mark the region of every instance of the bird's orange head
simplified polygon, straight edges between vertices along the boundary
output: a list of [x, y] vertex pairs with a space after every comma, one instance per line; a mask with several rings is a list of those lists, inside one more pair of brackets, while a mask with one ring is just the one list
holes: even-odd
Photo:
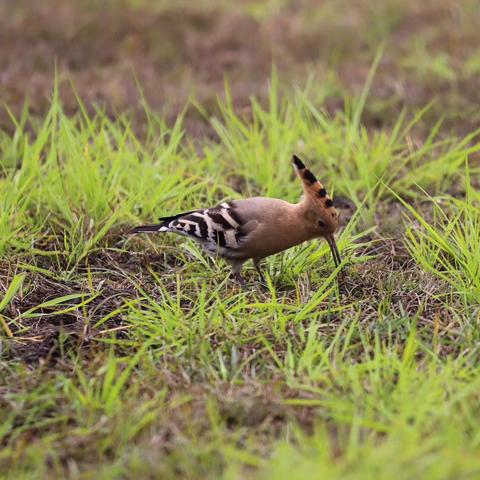
[[309, 170], [298, 156], [293, 155], [293, 164], [297, 174], [301, 180], [303, 185], [304, 195], [302, 202], [304, 209], [305, 221], [309, 222], [309, 227], [315, 236], [325, 238], [329, 244], [331, 248], [335, 263], [338, 267], [341, 261], [339, 253], [333, 236], [339, 225], [339, 218], [338, 213], [334, 207], [333, 202], [322, 183], [318, 181], [314, 174]]

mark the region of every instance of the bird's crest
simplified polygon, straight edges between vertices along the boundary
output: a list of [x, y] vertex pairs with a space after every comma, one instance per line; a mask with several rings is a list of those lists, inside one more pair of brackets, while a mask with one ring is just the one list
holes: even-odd
[[293, 154], [293, 164], [298, 175], [302, 182], [306, 198], [306, 200], [313, 200], [316, 206], [320, 206], [326, 209], [331, 209], [333, 214], [332, 217], [336, 217], [336, 212], [333, 206], [333, 202], [323, 185], [305, 165], [300, 158]]

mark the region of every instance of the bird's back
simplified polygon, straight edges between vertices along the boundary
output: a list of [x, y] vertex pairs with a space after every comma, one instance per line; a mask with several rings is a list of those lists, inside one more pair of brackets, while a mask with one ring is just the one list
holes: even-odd
[[292, 204], [283, 200], [265, 197], [254, 197], [242, 200], [236, 200], [232, 202], [232, 206], [243, 221], [244, 241], [240, 244], [237, 255], [246, 258], [262, 258], [282, 251], [311, 238], [309, 232], [304, 228], [301, 216], [301, 211], [298, 204]]
[[252, 198], [224, 202], [212, 208], [201, 209], [163, 218], [161, 224], [144, 227], [150, 231], [171, 232], [192, 238], [201, 244], [207, 253], [220, 256], [228, 259], [243, 258], [261, 258], [283, 250], [306, 239], [293, 224], [298, 220], [294, 211], [296, 206], [283, 200], [265, 197], [250, 197]]

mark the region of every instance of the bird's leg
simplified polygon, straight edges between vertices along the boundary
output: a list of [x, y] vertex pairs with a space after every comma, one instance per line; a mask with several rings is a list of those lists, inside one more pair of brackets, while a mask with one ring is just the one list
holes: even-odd
[[241, 272], [244, 262], [244, 261], [233, 260], [229, 260], [228, 262], [231, 266], [232, 270], [232, 275], [235, 280], [240, 284], [240, 286], [244, 287], [246, 286], [246, 282], [242, 275], [241, 276]]
[[262, 271], [260, 267], [260, 262], [262, 260], [258, 258], [254, 258], [253, 260], [254, 266], [260, 277], [261, 283], [264, 283], [262, 284], [266, 285], [266, 281]]

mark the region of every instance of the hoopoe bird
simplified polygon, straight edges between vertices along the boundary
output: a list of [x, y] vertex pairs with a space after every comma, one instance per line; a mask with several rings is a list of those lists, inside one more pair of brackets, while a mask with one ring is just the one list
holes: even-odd
[[176, 233], [193, 239], [200, 243], [206, 253], [210, 255], [223, 258], [231, 266], [233, 276], [242, 286], [246, 283], [241, 274], [242, 267], [247, 260], [252, 259], [255, 267], [263, 280], [259, 264], [262, 259], [285, 250], [309, 240], [323, 237], [329, 244], [336, 267], [340, 266], [341, 258], [334, 237], [339, 224], [338, 214], [329, 195], [324, 187], [298, 157], [293, 155], [293, 164], [297, 174], [302, 181], [304, 194], [300, 202], [293, 204], [280, 199], [259, 197], [224, 202], [212, 208], [200, 209], [161, 218], [158, 224], [140, 226], [134, 229], [133, 233], [149, 232]]

